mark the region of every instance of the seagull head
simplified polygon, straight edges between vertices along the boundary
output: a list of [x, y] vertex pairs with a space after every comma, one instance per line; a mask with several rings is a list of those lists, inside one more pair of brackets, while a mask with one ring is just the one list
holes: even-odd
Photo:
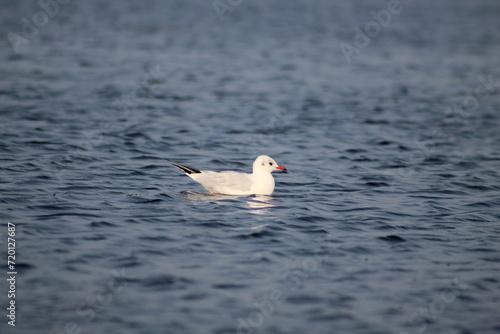
[[257, 157], [254, 163], [253, 164], [253, 172], [255, 173], [264, 172], [268, 172], [270, 173], [277, 170], [283, 171], [287, 171], [288, 170], [284, 167], [278, 165], [275, 160], [270, 157], [265, 155], [260, 155], [262, 156]]

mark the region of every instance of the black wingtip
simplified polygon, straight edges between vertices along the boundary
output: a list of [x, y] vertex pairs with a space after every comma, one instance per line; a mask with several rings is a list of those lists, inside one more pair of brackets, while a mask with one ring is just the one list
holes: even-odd
[[202, 172], [196, 169], [192, 168], [191, 168], [187, 166], [182, 165], [176, 162], [169, 160], [167, 161], [169, 161], [175, 166], [180, 169], [187, 173], [188, 174], [193, 174], [200, 173]]

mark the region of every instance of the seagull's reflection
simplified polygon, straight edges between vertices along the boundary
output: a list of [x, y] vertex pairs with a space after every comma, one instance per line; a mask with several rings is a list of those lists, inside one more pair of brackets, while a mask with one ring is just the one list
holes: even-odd
[[272, 196], [262, 195], [256, 195], [248, 198], [247, 203], [251, 210], [250, 211], [251, 213], [259, 215], [270, 215], [271, 213], [271, 209], [275, 207], [276, 207], [277, 203], [275, 199], [274, 200]]
[[252, 195], [250, 196], [217, 194], [213, 193], [206, 193], [187, 191], [181, 192], [181, 197], [186, 200], [195, 202], [198, 201], [216, 201], [236, 199], [247, 198], [246, 204], [248, 205], [250, 213], [260, 215], [268, 215], [272, 214], [271, 209], [279, 205], [279, 201], [271, 196], [265, 195]]

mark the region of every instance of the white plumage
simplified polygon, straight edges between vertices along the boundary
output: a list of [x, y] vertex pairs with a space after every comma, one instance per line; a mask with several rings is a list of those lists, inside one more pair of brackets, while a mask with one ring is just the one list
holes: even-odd
[[277, 170], [286, 171], [286, 168], [278, 165], [275, 160], [270, 157], [265, 155], [261, 155], [253, 162], [253, 172], [250, 174], [231, 171], [222, 172], [206, 171], [200, 171], [180, 164], [175, 162], [171, 161], [175, 166], [183, 170], [189, 177], [198, 182], [206, 189], [212, 193], [231, 195], [250, 195], [254, 194], [263, 195], [272, 195], [275, 185], [274, 179], [271, 173]]

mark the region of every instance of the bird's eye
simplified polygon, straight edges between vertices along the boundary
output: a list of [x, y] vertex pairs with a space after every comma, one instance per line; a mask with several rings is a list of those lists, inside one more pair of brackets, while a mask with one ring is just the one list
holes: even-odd
[[269, 165], [272, 166], [274, 164], [271, 162], [269, 162]]

